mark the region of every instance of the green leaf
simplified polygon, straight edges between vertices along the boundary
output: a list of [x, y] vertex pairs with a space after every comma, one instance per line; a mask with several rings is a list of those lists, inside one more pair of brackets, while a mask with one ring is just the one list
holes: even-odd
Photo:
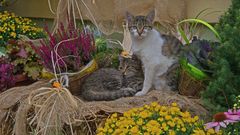
[[190, 42], [187, 37], [185, 33], [184, 32], [181, 27], [178, 27], [178, 31], [180, 32], [182, 38], [183, 38], [187, 45], [191, 44], [190, 43]]
[[177, 24], [179, 25], [186, 22], [200, 23], [204, 25], [210, 29], [221, 42], [221, 37], [220, 37], [218, 32], [217, 32], [213, 26], [206, 22], [202, 20], [198, 19], [186, 19], [181, 21]]
[[0, 57], [2, 57], [6, 56], [6, 51], [5, 47], [0, 47]]
[[196, 19], [206, 11], [210, 9], [211, 8], [206, 8], [202, 10], [196, 15], [195, 19]]

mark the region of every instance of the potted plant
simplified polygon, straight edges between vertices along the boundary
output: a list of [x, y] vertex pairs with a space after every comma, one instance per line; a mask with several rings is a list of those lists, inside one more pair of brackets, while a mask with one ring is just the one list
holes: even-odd
[[[209, 66], [211, 63], [212, 58], [211, 55], [213, 51], [213, 50], [219, 43], [204, 40], [200, 40], [193, 36], [193, 30], [199, 23], [205, 26], [211, 30], [220, 41], [222, 40], [217, 32], [211, 25], [204, 21], [199, 19], [187, 19], [178, 23], [178, 31], [184, 40], [186, 44], [183, 47], [184, 52], [180, 61], [181, 67], [181, 73], [179, 81], [179, 90], [180, 94], [181, 94], [192, 97], [199, 97], [202, 90], [205, 89], [205, 85], [204, 81], [208, 79], [208, 75], [211, 75], [212, 71], [209, 70]], [[186, 22], [190, 23], [189, 29], [190, 33], [189, 34], [185, 34], [184, 30], [182, 29], [181, 24], [186, 23]], [[190, 36], [189, 40], [187, 35], [191, 35]]]
[[91, 60], [93, 60], [93, 55], [95, 51], [95, 44], [93, 35], [90, 31], [80, 30], [79, 28], [75, 28], [71, 23], [66, 29], [62, 24], [57, 30], [56, 34], [51, 34], [47, 27], [45, 29], [47, 34], [49, 38], [41, 40], [41, 45], [38, 46], [33, 43], [31, 45], [37, 55], [39, 56], [44, 67], [45, 72], [42, 73], [42, 77], [48, 77], [53, 78], [54, 73], [58, 75], [65, 75], [72, 76], [70, 79], [72, 78], [70, 89], [73, 92], [79, 89], [79, 85], [74, 83], [74, 82], [78, 83], [79, 79], [85, 75], [93, 71], [97, 68], [96, 62]]
[[190, 44], [183, 47], [184, 52], [182, 57], [180, 61], [181, 69], [181, 73], [179, 85], [179, 90], [180, 94], [181, 94], [194, 97], [199, 97], [202, 90], [205, 89], [205, 84], [206, 80], [209, 80], [209, 76], [211, 76], [213, 72], [213, 71], [210, 70], [210, 66], [212, 63], [212, 53], [214, 49], [220, 43], [216, 42], [213, 42], [205, 40], [201, 40], [196, 38], [194, 38]]

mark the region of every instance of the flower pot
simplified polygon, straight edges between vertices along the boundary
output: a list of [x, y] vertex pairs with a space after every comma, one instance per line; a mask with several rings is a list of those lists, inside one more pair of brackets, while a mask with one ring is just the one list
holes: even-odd
[[30, 79], [27, 75], [23, 74], [18, 74], [14, 76], [15, 80], [16, 83], [15, 83], [14, 87], [23, 86], [29, 85], [35, 82], [35, 80]]
[[[71, 73], [67, 73], [67, 74], [69, 78], [69, 90], [70, 90], [73, 95], [74, 93], [74, 95], [79, 93], [80, 91], [81, 84], [85, 77], [90, 74], [96, 70], [97, 70], [98, 66], [96, 60], [92, 59], [94, 60], [90, 61], [87, 65], [83, 66], [81, 70], [77, 72]], [[43, 72], [42, 73], [42, 78], [49, 79], [53, 79], [55, 77], [53, 73], [45, 71]], [[66, 73], [62, 73], [63, 76]], [[60, 76], [58, 75], [57, 75], [58, 77]]]
[[207, 80], [208, 76], [203, 72], [199, 69], [190, 64], [185, 61], [181, 61], [181, 69], [179, 82], [178, 89], [180, 94], [190, 97], [195, 98], [199, 98], [200, 96], [200, 92], [206, 88], [204, 81]]
[[14, 76], [16, 83], [19, 83], [27, 80], [28, 79], [27, 75], [23, 74], [18, 74]]

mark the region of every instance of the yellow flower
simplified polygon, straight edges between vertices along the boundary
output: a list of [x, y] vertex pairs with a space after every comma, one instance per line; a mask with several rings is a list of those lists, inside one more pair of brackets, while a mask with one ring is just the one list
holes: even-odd
[[153, 107], [155, 107], [159, 104], [156, 102], [152, 102], [151, 105]]
[[139, 119], [138, 119], [137, 123], [136, 121], [137, 125], [143, 125], [143, 119], [141, 118]]
[[173, 107], [177, 107], [178, 106], [177, 103], [174, 102], [171, 104]]
[[175, 128], [175, 123], [171, 121], [168, 121], [167, 123], [169, 126], [173, 128], [174, 126]]
[[180, 129], [182, 130], [180, 131], [186, 132], [186, 128], [184, 127]]
[[144, 119], [145, 117], [146, 119], [149, 115], [150, 114], [146, 111], [143, 111], [141, 112], [140, 112], [139, 116]]
[[199, 119], [199, 117], [198, 116], [194, 116], [193, 121], [194, 122], [198, 121]]
[[115, 126], [115, 124], [111, 124], [111, 127], [114, 128]]
[[103, 132], [99, 132], [99, 133], [96, 134], [98, 135], [104, 135], [104, 133]]
[[168, 131], [168, 127], [166, 123], [162, 123], [162, 128], [164, 131]]
[[154, 120], [150, 120], [147, 124], [147, 126], [151, 126], [149, 127], [153, 126], [151, 127], [156, 126], [154, 127], [158, 126], [157, 127], [161, 125], [156, 121]]
[[150, 109], [150, 106], [148, 105], [144, 105], [145, 110], [146, 109]]
[[162, 133], [162, 131], [159, 127], [153, 126], [151, 129], [151, 133], [153, 134], [157, 134], [157, 135]]
[[191, 135], [206, 135], [204, 131], [199, 129], [193, 131], [195, 132]]
[[175, 131], [171, 130], [169, 131], [169, 135], [175, 135], [176, 134]]
[[150, 133], [146, 132], [145, 131], [144, 135], [150, 135]]
[[212, 128], [210, 129], [209, 130], [208, 128], [207, 133], [212, 134], [216, 133], [214, 132], [216, 131]]
[[117, 117], [117, 113], [115, 113], [111, 115], [111, 118], [116, 118]]
[[173, 118], [169, 115], [166, 115], [165, 118], [167, 120], [169, 120]]
[[113, 131], [113, 129], [109, 128], [108, 131], [110, 133], [114, 132]]
[[158, 121], [162, 122], [164, 119], [161, 117], [157, 119]]
[[124, 117], [131, 117], [131, 113], [128, 111], [129, 112], [124, 112], [124, 115], [123, 113]]
[[139, 131], [138, 126], [133, 126], [135, 127], [132, 127], [130, 131], [132, 133], [130, 134], [134, 134], [133, 135], [138, 133]]

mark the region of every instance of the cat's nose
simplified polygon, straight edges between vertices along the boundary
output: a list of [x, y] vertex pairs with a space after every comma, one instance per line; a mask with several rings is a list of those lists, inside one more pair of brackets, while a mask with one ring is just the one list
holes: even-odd
[[143, 32], [143, 29], [137, 31], [139, 36], [141, 36]]
[[138, 32], [138, 35], [141, 36], [142, 34], [142, 32]]
[[120, 65], [118, 69], [121, 70], [124, 68], [121, 66]]

